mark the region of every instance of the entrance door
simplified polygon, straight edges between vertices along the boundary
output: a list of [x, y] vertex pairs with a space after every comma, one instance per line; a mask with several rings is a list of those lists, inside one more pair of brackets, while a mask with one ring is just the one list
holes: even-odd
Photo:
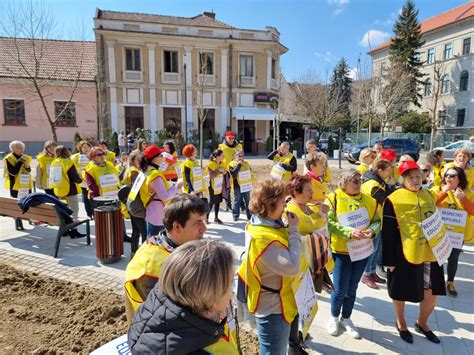
[[143, 107], [125, 107], [125, 126], [127, 134], [131, 131], [134, 131], [138, 128], [143, 128], [144, 123], [144, 116]]
[[245, 153], [253, 154], [257, 153], [256, 149], [255, 140], [255, 120], [238, 120], [238, 135], [239, 141], [243, 141], [243, 148]]

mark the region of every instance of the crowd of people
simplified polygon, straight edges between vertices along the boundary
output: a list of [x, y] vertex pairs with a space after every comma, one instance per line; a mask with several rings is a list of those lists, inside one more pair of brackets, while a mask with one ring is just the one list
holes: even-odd
[[[199, 162], [197, 148], [191, 144], [184, 145], [180, 157], [172, 141], [166, 142], [162, 148], [121, 132], [119, 138], [120, 156], [109, 150], [106, 141], [94, 146], [84, 140], [79, 143], [75, 154], [52, 141], [45, 142], [43, 151], [37, 155], [36, 187], [63, 201], [78, 215], [80, 194], [88, 217], [92, 218], [96, 198], [101, 196], [120, 197], [124, 216], [131, 219], [132, 235], [123, 239], [131, 243], [131, 259], [126, 269], [125, 282], [127, 316], [130, 324], [129, 343], [132, 353], [186, 353], [201, 350], [211, 353], [234, 354], [239, 352], [239, 335], [235, 304], [241, 315], [257, 328], [261, 354], [306, 354], [304, 341], [316, 310], [314, 299], [302, 299], [301, 295], [324, 291], [330, 293], [330, 316], [327, 323], [328, 334], [337, 335], [341, 327], [353, 338], [361, 337], [351, 318], [360, 282], [375, 290], [385, 283], [393, 304], [397, 330], [404, 341], [414, 343], [405, 318], [405, 301], [419, 303], [419, 314], [413, 328], [433, 343], [441, 342], [429, 327], [428, 320], [436, 305], [437, 297], [448, 294], [456, 298], [455, 276], [463, 243], [474, 243], [474, 169], [471, 165], [471, 152], [463, 147], [455, 151], [453, 163], [445, 163], [442, 150], [430, 152], [425, 161], [418, 163], [409, 155], [397, 156], [393, 149], [384, 149], [382, 141], [361, 151], [358, 169], [346, 169], [337, 181], [332, 181], [326, 155], [318, 150], [315, 141], [307, 141], [303, 174], [297, 174], [298, 162], [286, 141], [267, 156], [273, 163], [267, 178], [258, 181], [233, 131], [228, 131], [222, 143], [212, 153], [204, 169]], [[244, 234], [246, 251], [238, 268], [234, 269], [235, 256], [230, 248], [218, 241], [202, 240], [212, 212], [214, 223], [225, 224], [218, 216], [222, 201], [232, 213], [233, 221], [238, 221], [242, 212], [247, 221]], [[32, 192], [31, 156], [26, 155], [24, 143], [14, 140], [10, 145], [11, 153], [5, 157], [5, 182], [12, 198], [21, 198]], [[136, 149], [128, 151], [129, 142], [136, 143]], [[447, 261], [447, 282], [442, 266]], [[21, 220], [16, 220], [16, 228], [22, 230]], [[234, 289], [234, 274], [238, 283]]]

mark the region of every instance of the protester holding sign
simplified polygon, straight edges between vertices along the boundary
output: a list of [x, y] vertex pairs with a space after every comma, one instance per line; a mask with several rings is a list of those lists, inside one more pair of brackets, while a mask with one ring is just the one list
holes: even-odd
[[85, 167], [90, 161], [88, 155], [92, 147], [88, 141], [82, 141], [77, 144], [77, 149], [79, 152], [71, 156], [71, 159], [74, 163], [80, 175], [83, 180], [81, 183], [82, 199], [88, 218], [93, 219], [93, 210], [90, 199], [89, 200], [87, 185], [83, 177], [83, 172]]
[[182, 154], [186, 159], [184, 163], [182, 164], [181, 169], [183, 173], [183, 191], [186, 193], [195, 193], [200, 197], [202, 196], [202, 192], [206, 191], [206, 187], [204, 184], [203, 173], [198, 161], [196, 158], [198, 152], [195, 146], [191, 144], [187, 144], [183, 149]]
[[172, 197], [178, 193], [178, 187], [173, 183], [167, 181], [160, 167], [164, 160], [163, 154], [164, 148], [159, 148], [155, 145], [148, 145], [143, 152], [144, 157], [141, 162], [141, 167], [142, 171], [146, 172], [146, 178], [143, 187], [146, 192], [141, 195], [143, 204], [146, 209], [146, 214], [147, 230], [148, 236], [156, 235], [164, 229], [163, 220], [163, 211], [165, 206]]
[[469, 222], [468, 216], [474, 216], [474, 195], [467, 188], [467, 179], [463, 169], [456, 167], [452, 167], [447, 169], [441, 182], [441, 186], [436, 186], [432, 188], [437, 194], [437, 200], [436, 204], [439, 208], [443, 221], [447, 227], [447, 234], [451, 241], [453, 248], [448, 259], [447, 272], [447, 291], [450, 296], [457, 297], [457, 291], [454, 284], [454, 278], [456, 274], [459, 258], [465, 238], [469, 238], [474, 232], [472, 226]]
[[286, 186], [283, 182], [274, 179], [263, 181], [256, 185], [251, 193], [250, 208], [252, 216], [246, 228], [246, 237], [248, 241], [247, 257], [243, 261], [238, 270], [239, 279], [246, 285], [247, 290], [245, 299], [238, 298], [242, 302], [247, 303], [248, 310], [255, 316], [257, 325], [260, 350], [260, 354], [282, 355], [286, 354], [289, 341], [290, 325], [298, 312], [295, 294], [292, 285], [297, 278], [302, 263], [301, 242], [301, 236], [298, 230], [298, 217], [293, 213], [287, 211], [288, 228], [281, 219], [284, 211], [287, 192]]
[[369, 257], [374, 252], [371, 238], [375, 237], [380, 227], [380, 221], [376, 206], [376, 202], [369, 196], [361, 193], [361, 175], [357, 170], [351, 169], [341, 175], [340, 187], [328, 196], [325, 202], [330, 208], [328, 215], [328, 225], [331, 236], [331, 248], [335, 264], [333, 275], [334, 290], [331, 295], [331, 314], [327, 327], [328, 333], [335, 336], [338, 332], [339, 323], [352, 338], [360, 338], [360, 334], [350, 319], [355, 301], [357, 288]]
[[91, 160], [86, 166], [83, 173], [89, 192], [89, 197], [92, 201], [96, 197], [105, 195], [110, 196], [117, 196], [119, 185], [119, 180], [118, 173], [113, 163], [105, 160], [106, 153], [101, 147], [93, 147], [89, 153], [89, 159]]
[[36, 171], [36, 184], [37, 188], [42, 189], [47, 193], [54, 196], [53, 188], [49, 187], [49, 177], [50, 167], [52, 162], [55, 158], [55, 148], [57, 147], [57, 143], [51, 140], [44, 142], [43, 151], [36, 156], [38, 163]]
[[161, 268], [164, 262], [168, 257], [178, 246], [193, 240], [198, 240], [202, 238], [206, 230], [205, 222], [207, 211], [207, 206], [201, 199], [194, 195], [186, 194], [181, 194], [174, 197], [165, 208], [163, 214], [163, 224], [165, 228], [162, 232], [149, 238], [138, 250], [127, 266], [125, 273], [125, 286], [127, 318], [130, 323], [134, 313], [146, 298], [157, 282], [160, 276]]
[[129, 346], [133, 354], [216, 354], [235, 355], [239, 354], [236, 338], [236, 322], [230, 310], [234, 276], [234, 256], [232, 250], [220, 241], [202, 241], [189, 242], [177, 248], [163, 264], [158, 286], [153, 289], [149, 296], [134, 316], [128, 335]]
[[[30, 165], [32, 160], [31, 156], [24, 154], [25, 148], [24, 142], [19, 141], [12, 141], [9, 145], [10, 152], [4, 159], [4, 170], [5, 186], [10, 192], [10, 196], [14, 198], [21, 198], [31, 192], [33, 185], [31, 175], [31, 169]], [[22, 219], [15, 219], [17, 230], [23, 230]]]
[[285, 181], [283, 182], [289, 181], [292, 175], [297, 169], [297, 161], [293, 154], [289, 152], [290, 146], [289, 142], [282, 142], [279, 147], [279, 148], [271, 152], [267, 157], [268, 159], [273, 161], [274, 165], [271, 172], [271, 176], [275, 179]]
[[219, 149], [215, 149], [211, 154], [206, 170], [206, 175], [208, 175], [210, 179], [209, 194], [210, 203], [208, 217], [214, 206], [215, 215], [214, 222], [220, 224], [224, 224], [218, 217], [220, 205], [221, 201], [222, 203], [223, 194], [228, 192], [223, 189], [224, 173], [226, 173], [226, 169], [224, 163], [223, 164], [224, 156], [223, 151]]
[[226, 174], [224, 174], [224, 185], [223, 187], [226, 191], [226, 195], [223, 196], [226, 201], [226, 210], [232, 210], [231, 196], [230, 192], [231, 186], [230, 180], [231, 180], [230, 174], [228, 170], [228, 166], [233, 159], [235, 155], [236, 149], [243, 149], [242, 145], [235, 139], [235, 133], [232, 131], [226, 131], [223, 143], [219, 144], [218, 149], [223, 151], [224, 159], [223, 163], [226, 170]]
[[181, 177], [181, 173], [180, 168], [178, 152], [177, 152], [173, 142], [168, 140], [164, 145], [165, 152], [163, 153], [167, 165], [164, 174], [166, 179], [176, 182], [179, 177]]
[[[370, 170], [362, 174], [362, 182], [361, 192], [370, 196], [376, 201], [379, 214], [381, 218], [383, 204], [388, 195], [393, 191], [392, 187], [384, 181], [391, 175], [392, 170], [392, 166], [389, 160], [378, 158], [373, 163]], [[386, 275], [382, 265], [381, 254], [380, 232], [373, 240], [374, 246], [374, 252], [369, 258], [362, 278], [362, 282], [372, 289], [378, 289], [377, 283], [384, 284], [386, 283]]]
[[244, 151], [238, 148], [235, 152], [235, 158], [228, 166], [229, 171], [232, 178], [231, 181], [232, 188], [234, 192], [234, 205], [232, 211], [234, 221], [237, 221], [240, 215], [240, 210], [242, 203], [244, 203], [246, 212], [247, 220], [249, 220], [251, 216], [249, 209], [250, 195], [250, 191], [252, 191], [254, 180], [253, 172], [249, 163], [244, 160]]
[[[414, 327], [416, 331], [423, 334], [432, 342], [439, 343], [439, 339], [429, 328], [428, 319], [435, 307], [438, 295], [446, 295], [442, 263], [437, 263], [434, 251], [437, 245], [444, 245], [443, 222], [440, 227], [438, 221], [432, 224], [435, 228], [427, 225], [430, 221], [438, 215], [435, 198], [430, 192], [422, 188], [422, 176], [418, 165], [413, 161], [407, 161], [399, 166], [399, 173], [402, 178], [402, 187], [391, 194], [386, 200], [383, 208], [382, 247], [383, 264], [387, 269], [388, 294], [392, 299], [396, 316], [396, 326], [401, 338], [408, 343], [413, 343], [413, 335], [409, 332], [406, 322], [404, 312], [406, 301], [420, 303], [420, 312]], [[429, 241], [437, 242], [433, 251]]]
[[74, 163], [71, 159], [71, 152], [65, 147], [60, 145], [55, 148], [55, 158], [50, 165], [49, 186], [54, 189], [54, 195], [59, 198], [65, 200], [67, 204], [73, 211], [72, 217], [77, 219], [79, 211], [78, 195], [80, 190], [80, 184], [82, 180], [78, 172]]

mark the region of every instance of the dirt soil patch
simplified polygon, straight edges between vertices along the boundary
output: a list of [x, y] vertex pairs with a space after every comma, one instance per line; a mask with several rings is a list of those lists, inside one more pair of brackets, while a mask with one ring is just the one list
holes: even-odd
[[[37, 354], [82, 353], [86, 354], [108, 342], [127, 332], [127, 325], [123, 298], [119, 295], [56, 279], [41, 276], [36, 273], [20, 271], [8, 265], [0, 264], [0, 318], [2, 322], [0, 333], [0, 345], [1, 353], [10, 354], [18, 354], [31, 353]], [[243, 354], [258, 354], [258, 341], [256, 336], [242, 330], [240, 338]]]

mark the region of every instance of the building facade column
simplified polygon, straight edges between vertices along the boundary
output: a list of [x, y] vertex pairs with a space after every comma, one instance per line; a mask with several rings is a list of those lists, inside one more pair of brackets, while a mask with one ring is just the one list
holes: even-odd
[[268, 50], [266, 50], [267, 58], [267, 90], [271, 90], [272, 86], [272, 60], [273, 58], [272, 51]]
[[156, 93], [156, 79], [155, 56], [155, 52], [156, 44], [147, 44], [148, 51], [149, 73], [149, 84], [150, 106], [149, 110], [150, 112], [150, 129], [152, 132], [153, 137], [156, 130], [157, 131], [157, 116]]
[[[185, 118], [187, 125], [188, 131], [183, 134], [188, 135], [190, 129], [195, 129], [193, 122], [193, 106], [192, 101], [193, 97], [192, 92], [193, 81], [192, 74], [192, 47], [184, 47], [184, 55], [183, 62], [186, 66], [186, 72], [185, 74], [186, 80], [184, 83], [186, 99], [186, 106], [187, 114]], [[183, 132], [185, 128], [183, 127]]]
[[222, 136], [224, 135], [228, 125], [230, 125], [230, 121], [228, 119], [228, 86], [227, 88], [228, 82], [228, 48], [222, 48], [221, 51], [221, 98], [220, 121], [220, 133]]
[[110, 113], [111, 129], [115, 132], [119, 133], [118, 112], [117, 96], [116, 87], [116, 77], [115, 54], [115, 47], [116, 41], [106, 41], [107, 49], [108, 60], [109, 76], [109, 81], [110, 87], [109, 85], [110, 95]]

